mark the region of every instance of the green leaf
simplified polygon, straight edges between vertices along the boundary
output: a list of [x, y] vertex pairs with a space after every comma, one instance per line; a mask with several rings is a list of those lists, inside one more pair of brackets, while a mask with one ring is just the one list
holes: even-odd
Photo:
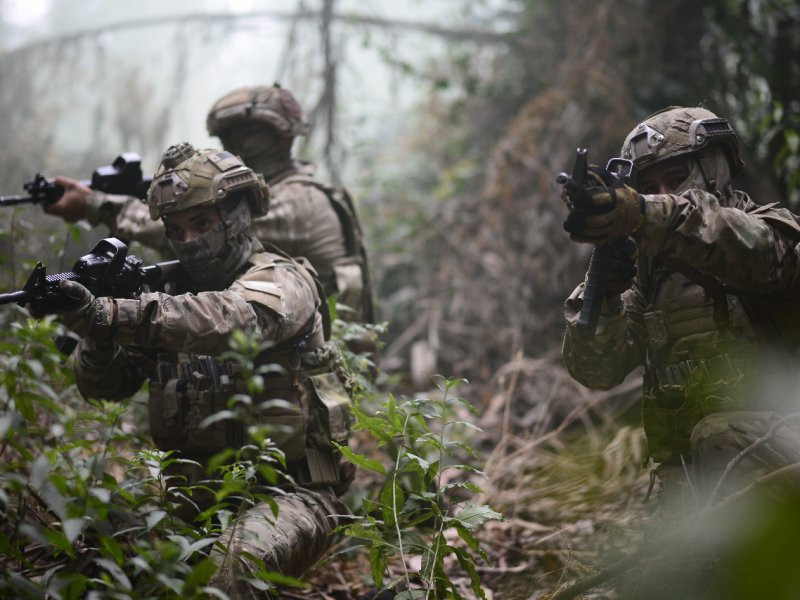
[[202, 420], [199, 426], [200, 429], [206, 428], [213, 424], [223, 420], [230, 419], [237, 419], [240, 414], [236, 411], [230, 410], [223, 410], [210, 415]]
[[468, 547], [481, 556], [485, 562], [490, 564], [490, 560], [487, 554], [480, 548], [478, 540], [473, 535], [470, 531], [462, 527], [456, 527], [456, 530], [460, 537], [467, 543]]
[[182, 592], [189, 593], [202, 586], [206, 586], [213, 575], [216, 571], [217, 567], [213, 560], [209, 558], [205, 558], [195, 565], [186, 577]]
[[496, 512], [486, 505], [478, 505], [468, 501], [455, 516], [447, 519], [447, 524], [457, 527], [461, 527], [471, 530], [488, 521], [493, 520], [503, 520], [503, 515]]
[[45, 482], [45, 479], [50, 470], [50, 463], [45, 456], [39, 456], [31, 466], [30, 473], [31, 486], [38, 490], [42, 489]]
[[14, 421], [14, 414], [9, 412], [5, 412], [0, 415], [0, 438], [4, 437], [11, 428]]
[[411, 590], [404, 590], [400, 592], [395, 596], [395, 600], [420, 600], [428, 598], [428, 591], [421, 589], [413, 589]]
[[384, 521], [386, 527], [393, 527], [397, 520], [401, 508], [405, 502], [405, 497], [402, 489], [396, 480], [390, 480], [383, 486], [380, 496], [381, 507]]
[[167, 514], [164, 510], [154, 510], [148, 514], [146, 520], [146, 526], [148, 531], [152, 530]]
[[383, 475], [387, 475], [385, 467], [379, 462], [362, 455], [354, 453], [349, 447], [340, 445], [335, 442], [332, 442], [342, 453], [349, 461], [356, 465], [366, 469]]
[[386, 558], [381, 551], [381, 548], [377, 546], [371, 546], [369, 549], [369, 559], [372, 578], [376, 588], [381, 588], [382, 586], [387, 566], [387, 562]]
[[102, 546], [118, 566], [124, 564], [125, 560], [124, 555], [119, 543], [112, 536], [101, 536], [100, 540]]
[[41, 531], [49, 543], [56, 548], [71, 556], [75, 553], [71, 543], [68, 540], [65, 535], [57, 531], [45, 529]]
[[69, 543], [72, 544], [82, 532], [88, 522], [85, 518], [75, 518], [73, 519], [66, 519], [62, 524], [64, 534]]
[[480, 579], [471, 556], [468, 555], [463, 549], [453, 547], [452, 551], [456, 556], [459, 563], [463, 570], [469, 575], [472, 589], [475, 594], [481, 599], [486, 600], [486, 596], [481, 584]]
[[179, 558], [182, 561], [187, 559], [193, 554], [198, 551], [208, 546], [214, 544], [217, 540], [216, 536], [213, 538], [204, 538], [196, 541], [188, 545], [182, 552]]
[[431, 465], [428, 461], [421, 457], [415, 454], [408, 452], [403, 453], [407, 459], [412, 463], [416, 463], [422, 470], [423, 474], [427, 475]]
[[105, 504], [110, 502], [111, 495], [109, 490], [104, 488], [96, 487], [92, 487], [89, 491], [90, 494]]
[[117, 582], [121, 588], [127, 591], [131, 591], [132, 587], [131, 582], [122, 569], [115, 563], [107, 559], [102, 558], [98, 558], [93, 561], [101, 567], [113, 577]]

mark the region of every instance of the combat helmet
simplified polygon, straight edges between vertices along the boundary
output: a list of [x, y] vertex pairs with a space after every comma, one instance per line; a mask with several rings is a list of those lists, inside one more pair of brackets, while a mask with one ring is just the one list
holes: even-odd
[[269, 190], [261, 175], [255, 173], [236, 156], [228, 152], [214, 149], [196, 150], [191, 144], [184, 142], [169, 147], [163, 154], [161, 163], [148, 190], [147, 200], [151, 218], [157, 220], [166, 214], [197, 206], [215, 204], [244, 192], [248, 200], [253, 217], [267, 214], [269, 202]]
[[[702, 107], [682, 107], [670, 106], [648, 116], [629, 133], [622, 145], [621, 157], [633, 162], [631, 177], [634, 185], [636, 173], [667, 160], [682, 156], [696, 158], [696, 165], [690, 165], [690, 171], [697, 171], [691, 179], [695, 185], [700, 177], [710, 191], [721, 190], [729, 184], [731, 178], [741, 171], [744, 165], [740, 155], [737, 136], [729, 121]], [[726, 165], [720, 165], [716, 149], [722, 149]]]
[[308, 125], [304, 118], [302, 109], [293, 94], [276, 82], [273, 86], [253, 86], [238, 88], [224, 95], [214, 103], [207, 116], [207, 128], [210, 135], [221, 137], [232, 126], [245, 122], [258, 122], [270, 125], [281, 135], [290, 138], [307, 133]]
[[253, 251], [253, 240], [248, 233], [253, 216], [263, 216], [268, 211], [269, 191], [261, 175], [255, 173], [238, 158], [229, 152], [212, 149], [198, 150], [186, 142], [168, 147], [148, 190], [147, 199], [151, 218], [162, 219], [169, 214], [197, 207], [209, 206], [216, 208], [221, 221], [191, 241], [173, 239], [168, 235], [169, 242], [181, 264], [193, 280], [205, 288], [219, 289], [227, 285]]

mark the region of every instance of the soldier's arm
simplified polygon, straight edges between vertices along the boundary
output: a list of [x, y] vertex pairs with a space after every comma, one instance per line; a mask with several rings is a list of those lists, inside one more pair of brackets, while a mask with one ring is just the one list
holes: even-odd
[[145, 357], [128, 350], [113, 342], [99, 344], [89, 339], [82, 339], [77, 348], [74, 369], [78, 389], [83, 396], [89, 398], [101, 398], [111, 400], [120, 400], [130, 397], [140, 388], [147, 376]]
[[85, 215], [90, 224], [96, 226], [101, 224], [108, 227], [111, 235], [127, 241], [136, 241], [163, 254], [170, 254], [171, 252], [164, 230], [164, 224], [160, 221], [152, 221], [147, 205], [136, 197], [110, 194], [92, 190], [86, 201]]
[[614, 297], [604, 304], [595, 335], [590, 340], [581, 336], [576, 326], [582, 305], [584, 284], [582, 282], [565, 302], [564, 313], [567, 324], [562, 350], [562, 355], [568, 371], [576, 381], [592, 389], [609, 389], [622, 382], [635, 367], [643, 363], [644, 355], [644, 331], [642, 317], [643, 300], [637, 284], [623, 294], [621, 298]]
[[175, 295], [160, 293], [144, 293], [137, 299], [116, 299], [115, 340], [123, 345], [216, 355], [227, 350], [229, 337], [236, 330], [254, 332], [264, 341], [280, 342], [296, 336], [316, 314], [316, 298], [310, 287], [298, 272], [291, 268], [279, 266], [269, 270], [269, 276], [261, 279], [240, 279], [227, 290]]
[[734, 290], [767, 293], [800, 292], [800, 252], [797, 245], [800, 240], [800, 230], [793, 215], [787, 211], [772, 209], [750, 211], [721, 205], [714, 195], [698, 190], [691, 190], [681, 195], [645, 195], [645, 222], [635, 234], [640, 253], [649, 256], [664, 256], [686, 262], [696, 269], [713, 276]]

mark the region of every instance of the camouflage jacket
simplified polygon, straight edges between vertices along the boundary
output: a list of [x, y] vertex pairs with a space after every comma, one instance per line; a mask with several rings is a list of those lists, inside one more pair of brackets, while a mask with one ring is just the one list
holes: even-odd
[[291, 405], [259, 412], [258, 419], [285, 429], [274, 438], [290, 463], [303, 464], [311, 446], [324, 457], [313, 456], [317, 477], [305, 483], [338, 482], [338, 472], [329, 440], [347, 441], [347, 395], [334, 372], [337, 355], [332, 342], [327, 342], [322, 312], [324, 303], [309, 272], [298, 263], [283, 256], [267, 252], [256, 242], [257, 249], [233, 283], [225, 290], [172, 295], [165, 293], [146, 293], [135, 299], [116, 299], [116, 316], [113, 343], [100, 345], [84, 338], [79, 344], [75, 367], [77, 385], [84, 396], [121, 400], [136, 392], [145, 381], [149, 381], [150, 425], [154, 440], [161, 449], [180, 450], [199, 461], [227, 447], [236, 447], [246, 441], [241, 424], [222, 421], [209, 427], [202, 426], [204, 418], [227, 408], [228, 399], [235, 394], [249, 393], [238, 364], [219, 358], [228, 348], [229, 337], [236, 329], [253, 333], [262, 341], [275, 343], [257, 361], [277, 364], [282, 368], [265, 377], [265, 392], [255, 399], [257, 403], [277, 398]]
[[[335, 196], [338, 191], [315, 181], [300, 162], [296, 170], [283, 173], [268, 181], [271, 195], [269, 212], [252, 223], [251, 232], [261, 243], [272, 244], [291, 256], [308, 258], [328, 294], [338, 293], [339, 301], [352, 309], [353, 315], [343, 314], [343, 318], [360, 321], [373, 321], [371, 309], [371, 290], [360, 226], [351, 204], [339, 202]], [[166, 255], [171, 254], [162, 223], [151, 221], [146, 203], [133, 197], [110, 195], [94, 190], [87, 205], [87, 218], [92, 225], [107, 225], [112, 235], [128, 241], [137, 241]]]
[[[579, 285], [565, 303], [566, 331], [562, 354], [570, 374], [581, 383], [594, 389], [607, 389], [619, 383], [638, 366], [644, 366], [645, 425], [652, 451], [659, 455], [659, 442], [654, 440], [657, 423], [679, 413], [682, 423], [668, 422], [662, 445], [683, 445], [693, 424], [705, 415], [720, 410], [734, 410], [759, 387], [755, 383], [740, 385], [745, 368], [762, 352], [765, 334], [753, 301], [762, 302], [783, 297], [794, 299], [800, 290], [800, 226], [795, 215], [774, 205], [758, 206], [743, 193], [735, 191], [730, 201], [722, 206], [716, 196], [699, 190], [690, 190], [681, 195], [646, 195], [644, 226], [635, 234], [639, 253], [637, 277], [620, 302], [609, 300], [604, 306], [594, 339], [582, 339], [575, 326], [582, 304], [583, 284]], [[666, 440], [670, 435], [681, 438], [680, 442]], [[648, 413], [648, 401], [656, 408]], [[669, 453], [662, 448], [660, 459]], [[735, 390], [727, 383], [738, 382]]]

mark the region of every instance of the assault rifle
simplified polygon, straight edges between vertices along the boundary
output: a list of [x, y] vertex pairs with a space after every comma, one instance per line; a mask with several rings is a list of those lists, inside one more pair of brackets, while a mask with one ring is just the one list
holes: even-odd
[[[592, 339], [595, 334], [605, 294], [608, 273], [613, 256], [620, 252], [623, 240], [615, 240], [611, 242], [595, 246], [590, 262], [583, 294], [583, 302], [576, 325], [579, 334], [586, 339]], [[588, 177], [587, 148], [578, 148], [571, 175], [561, 171], [555, 179], [564, 189], [571, 205], [570, 210], [585, 211], [591, 207], [591, 195], [597, 191], [597, 185], [594, 179]], [[622, 180], [627, 181], [631, 173], [632, 161], [615, 158], [609, 161], [606, 168]]]
[[[123, 153], [116, 158], [111, 165], [103, 166], [95, 170], [90, 180], [83, 180], [82, 183], [95, 190], [108, 193], [134, 196], [141, 199], [145, 198], [152, 178], [143, 176], [140, 156], [135, 153]], [[64, 188], [56, 184], [41, 173], [37, 173], [33, 180], [22, 184], [27, 194], [21, 195], [0, 196], [0, 206], [7, 206], [27, 203], [48, 205], [57, 202], [64, 193]]]
[[134, 298], [143, 292], [145, 285], [152, 289], [163, 289], [164, 283], [178, 281], [185, 276], [177, 260], [158, 263], [150, 266], [143, 266], [143, 261], [134, 255], [128, 255], [128, 246], [117, 238], [110, 237], [99, 241], [90, 253], [78, 259], [69, 272], [47, 275], [45, 266], [41, 263], [37, 263], [23, 288], [18, 291], [0, 294], [0, 305], [15, 302], [21, 305], [32, 304], [40, 306], [46, 309], [63, 308], [69, 309], [70, 299], [61, 293], [59, 285], [63, 280], [75, 281], [85, 286], [94, 296], [109, 296], [121, 298]]

